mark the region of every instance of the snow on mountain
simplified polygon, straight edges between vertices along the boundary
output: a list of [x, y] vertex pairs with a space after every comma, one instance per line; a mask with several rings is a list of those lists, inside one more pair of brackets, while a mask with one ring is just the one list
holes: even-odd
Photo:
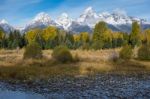
[[43, 28], [49, 26], [55, 26], [61, 29], [68, 30], [66, 31], [80, 32], [84, 31], [91, 32], [97, 22], [98, 23], [99, 21], [103, 21], [107, 23], [109, 28], [110, 28], [114, 31], [118, 31], [129, 32], [131, 31], [131, 26], [133, 21], [138, 21], [138, 23], [140, 23], [143, 29], [145, 29], [150, 28], [150, 22], [147, 22], [146, 20], [134, 17], [128, 16], [125, 12], [118, 10], [116, 10], [111, 13], [108, 12], [96, 13], [96, 11], [94, 11], [92, 7], [88, 7], [88, 8], [84, 10], [82, 14], [75, 20], [71, 19], [68, 15], [67, 13], [62, 13], [62, 15], [57, 18], [59, 19], [53, 20], [51, 19], [49, 15], [43, 12], [38, 14], [25, 28], [26, 31], [30, 29], [38, 27], [39, 28]]
[[3, 18], [0, 22], [2, 24], [8, 24], [8, 22], [4, 19]]
[[34, 24], [41, 23], [39, 24], [49, 25], [51, 23], [51, 19], [49, 15], [46, 13], [42, 12], [38, 14], [37, 15], [33, 20], [32, 20], [30, 24]]
[[56, 21], [56, 22], [58, 25], [63, 27], [63, 29], [68, 30], [68, 29], [72, 23], [73, 20], [70, 18], [69, 17], [67, 13], [61, 13], [63, 14], [59, 17], [58, 18]]
[[56, 26], [56, 23], [52, 20], [51, 19], [49, 15], [46, 13], [42, 12], [38, 14], [37, 14], [33, 20], [30, 21], [32, 22], [28, 22], [30, 23], [25, 26], [25, 30], [23, 31], [26, 31], [33, 28], [44, 28], [51, 25], [54, 26]]
[[9, 32], [14, 31], [14, 28], [10, 25], [9, 24], [5, 19], [4, 19], [0, 21], [0, 27], [7, 33], [11, 33]]
[[92, 28], [87, 25], [78, 23], [79, 22], [73, 21], [68, 30], [73, 32], [74, 33], [87, 32], [91, 33], [92, 32]]
[[99, 17], [95, 11], [94, 11], [92, 7], [89, 7], [86, 9], [85, 10], [80, 16], [77, 20], [78, 23], [84, 25], [88, 25], [90, 27], [94, 27], [97, 22], [98, 22], [99, 18]]
[[132, 20], [126, 15], [118, 12], [114, 12], [111, 14], [107, 12], [102, 12], [104, 13], [99, 14], [100, 20], [98, 21], [105, 21], [106, 23], [115, 25], [119, 25], [122, 24], [120, 25], [125, 24], [131, 24], [132, 22]]

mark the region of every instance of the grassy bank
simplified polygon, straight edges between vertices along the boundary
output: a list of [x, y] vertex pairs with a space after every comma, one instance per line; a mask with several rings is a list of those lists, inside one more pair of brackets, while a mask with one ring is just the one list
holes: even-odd
[[[90, 74], [105, 73], [110, 73], [129, 74], [138, 74], [143, 73], [145, 74], [150, 73], [150, 62], [146, 61], [133, 60], [127, 61], [120, 60], [116, 62], [114, 62], [110, 61], [110, 57], [114, 50], [109, 50], [93, 51], [89, 51], [77, 50], [71, 51], [74, 57], [77, 54], [80, 59], [80, 61], [76, 63], [61, 64], [56, 62], [51, 59], [51, 55], [52, 51], [48, 50], [43, 51], [44, 57], [42, 60], [24, 60], [22, 59], [24, 50], [18, 50], [20, 51], [12, 50], [1, 50], [0, 53], [0, 79], [2, 80], [6, 80], [17, 81], [15, 80], [24, 81], [34, 81], [38, 79], [45, 79], [58, 77], [73, 76], [85, 76]], [[119, 48], [115, 51], [118, 52]]]

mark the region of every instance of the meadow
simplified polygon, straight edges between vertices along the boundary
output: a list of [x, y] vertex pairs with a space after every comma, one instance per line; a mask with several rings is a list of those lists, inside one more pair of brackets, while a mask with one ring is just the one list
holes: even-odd
[[119, 59], [116, 61], [112, 60], [114, 54], [114, 52], [117, 57], [119, 50], [120, 52], [120, 48], [116, 49], [98, 50], [97, 51], [93, 50], [71, 50], [72, 56], [78, 58], [79, 62], [64, 63], [64, 64], [57, 62], [54, 61], [51, 56], [52, 50], [43, 50], [43, 56], [45, 56], [41, 59], [23, 59], [23, 57], [24, 49], [18, 50], [1, 50], [0, 53], [0, 80], [5, 80], [14, 82], [19, 81], [34, 81], [38, 79], [41, 80], [45, 80], [50, 78], [61, 77], [69, 76], [73, 77], [89, 75], [93, 75], [99, 73], [105, 73], [109, 74], [110, 73], [123, 75], [138, 74], [136, 75], [143, 74], [149, 74], [150, 72], [150, 62], [148, 61], [142, 61], [135, 59], [127, 60], [123, 60]]

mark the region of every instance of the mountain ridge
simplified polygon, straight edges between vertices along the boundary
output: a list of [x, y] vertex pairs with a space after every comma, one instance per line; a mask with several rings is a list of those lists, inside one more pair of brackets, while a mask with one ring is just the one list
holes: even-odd
[[[93, 27], [94, 29], [95, 24], [99, 22], [99, 21], [103, 21], [107, 23], [109, 28], [110, 28], [114, 31], [130, 32], [131, 30], [131, 26], [133, 21], [137, 21], [137, 22], [142, 25], [140, 26], [144, 29], [150, 28], [150, 22], [146, 21], [145, 19], [141, 19], [136, 17], [128, 16], [126, 13], [118, 11], [115, 11], [111, 13], [107, 12], [97, 13], [96, 12], [92, 7], [88, 7], [88, 8], [84, 10], [76, 20], [71, 19], [67, 13], [63, 13], [55, 20], [51, 19], [50, 15], [44, 12], [42, 12], [38, 14], [23, 28], [22, 29], [21, 31], [25, 32], [33, 28], [44, 28], [48, 26], [55, 26], [61, 29], [63, 29], [67, 31], [71, 31], [76, 33], [81, 32], [92, 32]], [[7, 22], [8, 21], [3, 20], [1, 21], [0, 22], [0, 27], [7, 31], [13, 30], [16, 29]]]

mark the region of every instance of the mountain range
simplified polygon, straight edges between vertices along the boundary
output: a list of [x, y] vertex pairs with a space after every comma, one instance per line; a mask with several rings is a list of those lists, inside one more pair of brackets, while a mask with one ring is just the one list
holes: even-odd
[[18, 29], [22, 32], [25, 32], [33, 28], [44, 28], [48, 26], [55, 26], [59, 28], [67, 31], [71, 31], [75, 33], [84, 32], [92, 32], [93, 29], [96, 23], [100, 22], [98, 21], [103, 21], [107, 23], [109, 28], [110, 28], [114, 31], [120, 31], [129, 33], [131, 30], [131, 26], [133, 21], [137, 21], [141, 26], [143, 30], [144, 29], [150, 28], [150, 22], [146, 21], [145, 19], [141, 19], [136, 17], [128, 16], [127, 14], [119, 12], [120, 11], [115, 11], [111, 13], [107, 12], [97, 13], [96, 12], [92, 7], [87, 7], [89, 8], [85, 9], [77, 19], [71, 19], [67, 13], [63, 13], [55, 20], [51, 19], [51, 17], [46, 13], [42, 12], [36, 15], [35, 18], [30, 21], [25, 27], [21, 28], [16, 28], [12, 26], [5, 20], [1, 20], [0, 22], [0, 26], [4, 31], [8, 33], [13, 30]]

